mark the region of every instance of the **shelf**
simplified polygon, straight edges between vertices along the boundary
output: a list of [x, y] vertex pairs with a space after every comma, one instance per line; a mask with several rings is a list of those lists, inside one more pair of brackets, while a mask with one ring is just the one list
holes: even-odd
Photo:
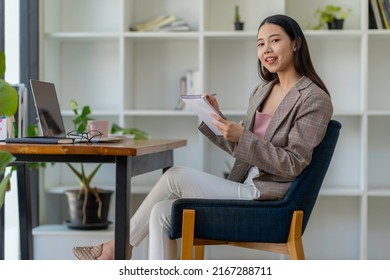
[[[53, 187], [46, 189], [46, 194], [62, 195], [65, 193], [64, 192], [70, 189], [79, 189], [80, 187], [76, 185], [70, 185], [66, 186], [59, 186]], [[154, 186], [148, 185], [132, 185], [131, 189], [131, 193], [134, 194], [148, 194], [152, 188]], [[114, 186], [100, 185], [97, 187], [102, 189], [109, 190], [115, 191], [115, 187]]]
[[110, 237], [114, 235], [114, 225], [109, 225], [108, 229], [100, 230], [79, 230], [69, 229], [67, 225], [63, 224], [46, 224], [33, 228], [33, 229], [32, 233], [34, 237], [41, 236], [39, 237], [48, 236], [64, 236], [62, 235], [71, 236], [85, 236], [87, 237], [91, 235], [98, 236], [108, 236]]
[[373, 187], [369, 186], [368, 188], [367, 195], [370, 197], [390, 197], [390, 186], [386, 187]]
[[62, 41], [88, 41], [107, 40], [118, 39], [120, 35], [120, 33], [108, 32], [57, 32], [53, 33], [46, 33], [45, 36], [48, 39], [50, 39]]
[[358, 39], [362, 36], [363, 32], [364, 31], [358, 30], [304, 30], [304, 35], [309, 38], [315, 38], [321, 40], [325, 40], [334, 39], [341, 40]]
[[194, 40], [199, 39], [200, 35], [200, 33], [196, 31], [187, 31], [185, 32], [127, 32], [123, 34], [124, 37], [128, 39], [141, 39], [145, 40], [160, 39], [179, 39], [177, 40], [186, 39], [190, 39]]
[[339, 197], [343, 196], [350, 197], [360, 197], [363, 193], [363, 191], [359, 189], [355, 188], [349, 188], [349, 189], [341, 187], [339, 188], [334, 187], [330, 188], [325, 188], [323, 187], [320, 191], [319, 195], [322, 196], [330, 196]]

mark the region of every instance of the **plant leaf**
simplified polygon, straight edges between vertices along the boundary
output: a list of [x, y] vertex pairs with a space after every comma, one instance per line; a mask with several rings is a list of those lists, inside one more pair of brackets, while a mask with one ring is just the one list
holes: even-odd
[[[12, 162], [15, 160], [15, 159], [12, 154], [6, 151], [0, 151], [0, 178], [4, 175], [6, 167]], [[11, 168], [11, 172], [7, 174], [7, 176], [3, 178], [0, 183], [0, 209], [1, 209], [4, 202], [5, 194], [5, 192], [9, 189], [10, 185], [9, 181], [12, 174], [12, 170]]]
[[5, 169], [9, 164], [15, 160], [15, 157], [10, 153], [6, 151], [0, 151], [0, 176], [4, 175]]
[[88, 184], [89, 187], [91, 180], [92, 182], [92, 179], [102, 165], [102, 163], [98, 163], [100, 164], [97, 164], [93, 170], [91, 172], [86, 178], [86, 180]]
[[0, 79], [0, 115], [4, 114], [8, 116], [12, 116], [16, 112], [18, 104], [18, 95], [16, 89], [12, 87], [6, 82], [4, 80]]
[[81, 116], [84, 116], [86, 119], [90, 113], [91, 115], [91, 110], [89, 106], [84, 106], [82, 110]]
[[5, 61], [5, 56], [4, 52], [0, 52], [0, 77], [3, 77], [5, 73], [6, 68]]
[[5, 195], [6, 191], [9, 190], [10, 182], [10, 178], [12, 174], [10, 173], [8, 173], [6, 177], [4, 177], [2, 181], [0, 183], [0, 209], [1, 209], [4, 203]]
[[74, 168], [72, 164], [68, 163], [66, 163], [68, 166], [73, 172], [76, 176], [80, 183], [81, 184], [85, 183], [83, 181], [83, 177], [81, 173], [76, 169]]
[[[16, 112], [18, 104], [18, 95], [16, 90], [12, 87], [5, 81], [2, 79], [0, 79], [0, 117], [4, 114], [8, 116], [12, 115]], [[6, 68], [5, 60], [5, 56], [4, 52], [0, 52], [0, 78], [4, 76]]]

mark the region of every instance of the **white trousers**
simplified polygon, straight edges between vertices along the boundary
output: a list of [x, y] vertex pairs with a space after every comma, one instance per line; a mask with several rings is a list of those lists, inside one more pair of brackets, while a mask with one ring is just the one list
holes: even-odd
[[177, 259], [177, 247], [176, 240], [171, 240], [169, 237], [171, 218], [171, 206], [175, 199], [183, 198], [234, 199], [251, 200], [260, 195], [258, 190], [252, 185], [242, 184], [234, 182], [206, 173], [187, 167], [173, 167], [164, 173], [142, 203], [131, 219], [130, 224], [130, 244], [135, 247], [149, 234], [149, 259]]

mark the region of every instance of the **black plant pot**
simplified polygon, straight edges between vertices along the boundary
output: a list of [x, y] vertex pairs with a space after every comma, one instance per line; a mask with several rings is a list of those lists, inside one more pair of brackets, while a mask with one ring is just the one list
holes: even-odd
[[328, 29], [343, 29], [344, 20], [342, 19], [335, 19], [331, 22], [328, 22]]
[[244, 22], [234, 22], [234, 26], [236, 31], [244, 30]]
[[109, 225], [108, 216], [110, 205], [111, 196], [114, 191], [100, 190], [98, 191], [100, 198], [102, 201], [102, 209], [100, 218], [98, 215], [98, 209], [99, 205], [94, 195], [90, 192], [89, 195], [86, 210], [86, 221], [87, 222], [83, 223], [83, 212], [84, 194], [81, 194], [78, 198], [79, 190], [69, 190], [64, 192], [68, 199], [69, 211], [70, 219], [67, 223], [68, 227], [74, 229], [106, 229]]

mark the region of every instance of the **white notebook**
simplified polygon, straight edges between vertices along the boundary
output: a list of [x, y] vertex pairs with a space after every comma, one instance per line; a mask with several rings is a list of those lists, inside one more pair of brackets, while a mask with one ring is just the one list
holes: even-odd
[[212, 122], [216, 120], [211, 116], [211, 113], [215, 113], [216, 115], [220, 115], [208, 101], [206, 96], [202, 95], [182, 95], [181, 98], [191, 109], [192, 111], [196, 113], [203, 122], [217, 135], [222, 135], [222, 133], [214, 126]]

